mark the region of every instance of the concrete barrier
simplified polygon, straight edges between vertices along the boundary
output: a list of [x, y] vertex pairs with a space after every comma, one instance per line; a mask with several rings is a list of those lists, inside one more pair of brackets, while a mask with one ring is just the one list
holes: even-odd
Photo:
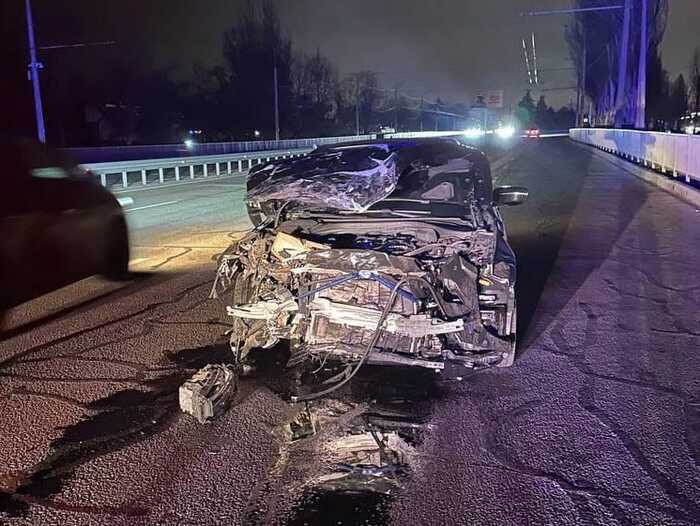
[[676, 178], [683, 178], [687, 183], [700, 182], [700, 136], [692, 135], [627, 130], [592, 128], [576, 128], [570, 130], [569, 135], [571, 139], [584, 143], [614, 154]]

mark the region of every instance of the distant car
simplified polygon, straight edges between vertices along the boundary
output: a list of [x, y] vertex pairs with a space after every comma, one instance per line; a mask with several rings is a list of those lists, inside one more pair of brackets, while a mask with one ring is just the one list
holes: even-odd
[[539, 138], [541, 134], [539, 129], [534, 127], [530, 127], [525, 130], [525, 137], [528, 138]]
[[121, 279], [128, 275], [129, 247], [127, 227], [123, 211], [115, 198], [95, 180], [94, 176], [68, 160], [57, 151], [32, 142], [0, 143], [0, 154], [3, 160], [2, 187], [0, 194], [0, 288], [0, 312], [41, 295], [94, 274], [101, 274], [108, 278]]
[[684, 115], [680, 120], [679, 124], [681, 132], [687, 134], [691, 135], [695, 135], [700, 134], [700, 112], [692, 112]]
[[382, 125], [376, 125], [371, 127], [368, 131], [368, 133], [376, 135], [378, 140], [384, 138], [386, 134], [392, 134], [397, 132], [394, 127]]

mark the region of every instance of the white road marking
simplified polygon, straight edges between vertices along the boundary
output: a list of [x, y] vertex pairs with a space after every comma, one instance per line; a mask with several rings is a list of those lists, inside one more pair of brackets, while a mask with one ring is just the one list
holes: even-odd
[[128, 212], [140, 210], [157, 207], [165, 206], [175, 204], [183, 201], [181, 200], [174, 200], [176, 201], [171, 201], [160, 203], [150, 204], [152, 205], [147, 205], [139, 207], [126, 209], [125, 212]]
[[117, 198], [118, 203], [123, 207], [125, 206], [132, 205], [134, 202], [133, 198], [129, 197], [119, 197], [121, 198]]
[[150, 258], [138, 258], [134, 259], [129, 261], [131, 262], [128, 262], [132, 265], [135, 265], [149, 260]]

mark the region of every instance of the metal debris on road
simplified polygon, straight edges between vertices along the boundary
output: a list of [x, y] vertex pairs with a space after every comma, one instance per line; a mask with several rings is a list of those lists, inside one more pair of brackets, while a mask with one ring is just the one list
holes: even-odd
[[193, 416], [201, 423], [205, 423], [223, 414], [229, 407], [237, 389], [237, 375], [233, 365], [221, 364], [209, 364], [198, 371], [179, 388], [179, 403], [182, 411]]

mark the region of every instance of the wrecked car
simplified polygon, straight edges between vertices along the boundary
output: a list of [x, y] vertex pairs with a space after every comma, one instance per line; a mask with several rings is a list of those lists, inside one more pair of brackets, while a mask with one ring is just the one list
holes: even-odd
[[223, 299], [232, 324], [230, 343], [238, 364], [244, 364], [251, 350], [272, 348], [282, 343], [289, 346], [288, 367], [308, 366], [316, 371], [328, 362], [344, 364], [340, 373], [322, 383], [325, 388], [312, 396], [320, 396], [347, 382], [365, 364], [408, 366], [460, 372], [513, 364], [516, 342], [516, 258], [508, 243], [498, 206], [519, 204], [527, 198], [527, 189], [518, 186], [493, 188], [489, 164], [484, 154], [452, 137], [435, 139], [379, 140], [320, 147], [300, 159], [279, 160], [252, 168], [248, 176], [246, 205], [255, 228], [222, 254], [211, 296]]

